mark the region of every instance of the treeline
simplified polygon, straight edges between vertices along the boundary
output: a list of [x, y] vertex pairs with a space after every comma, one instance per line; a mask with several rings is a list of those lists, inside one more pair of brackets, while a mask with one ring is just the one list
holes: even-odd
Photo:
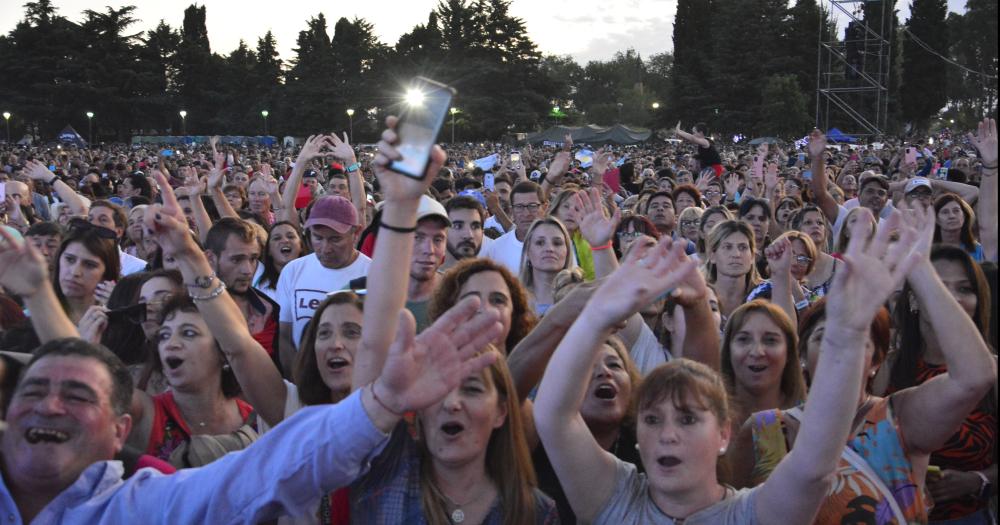
[[[372, 21], [340, 18], [331, 26], [323, 13], [311, 18], [299, 33], [292, 56], [282, 61], [271, 31], [225, 55], [211, 49], [204, 6], [187, 7], [181, 28], [161, 22], [151, 31], [135, 32], [135, 6], [84, 11], [78, 23], [59, 13], [50, 0], [25, 3], [25, 16], [9, 34], [0, 37], [0, 111], [11, 111], [10, 127], [13, 140], [28, 132], [48, 139], [69, 122], [86, 137], [90, 110], [98, 140], [122, 140], [140, 134], [206, 134], [262, 134], [266, 123], [270, 135], [303, 135], [322, 130], [346, 130], [352, 123], [356, 142], [376, 140], [384, 116], [394, 111], [409, 78], [421, 74], [456, 86], [454, 119], [457, 140], [497, 139], [558, 123], [671, 127], [677, 121], [709, 120], [722, 130], [793, 136], [812, 125], [815, 102], [816, 62], [820, 26], [829, 35], [837, 30], [815, 0], [798, 0], [791, 7], [786, 0], [679, 0], [674, 30], [674, 52], [643, 57], [631, 49], [616, 53], [612, 59], [579, 64], [569, 57], [544, 56], [528, 36], [523, 21], [509, 14], [510, 0], [442, 0], [426, 19], [391, 46], [377, 39]], [[909, 121], [923, 127], [947, 104], [950, 117], [970, 122], [980, 114], [996, 112], [996, 0], [969, 0], [966, 15], [946, 15], [945, 0], [914, 0], [909, 28], [934, 49], [941, 49], [972, 70], [994, 75], [991, 81], [944, 64], [940, 59], [907, 43], [898, 28], [891, 108], [895, 127]], [[451, 116], [444, 136], [450, 137]]]
[[[841, 34], [831, 17], [815, 0], [744, 0], [679, 0], [674, 29], [674, 64], [671, 72], [668, 110], [659, 122], [663, 125], [704, 119], [720, 130], [798, 138], [815, 120], [818, 43], [835, 39]], [[968, 0], [965, 14], [947, 13], [947, 0], [911, 0], [911, 15], [904, 25], [899, 22], [897, 11], [891, 10], [892, 45], [890, 57], [888, 131], [924, 130], [953, 118], [958, 126], [971, 126], [985, 115], [995, 115], [997, 102], [997, 0]], [[881, 27], [882, 0], [864, 2], [860, 18], [873, 27]], [[948, 57], [972, 72], [953, 66], [928, 51], [927, 47]], [[838, 119], [847, 124], [846, 116], [834, 114], [834, 125]], [[832, 70], [843, 72], [842, 66], [833, 63]]]

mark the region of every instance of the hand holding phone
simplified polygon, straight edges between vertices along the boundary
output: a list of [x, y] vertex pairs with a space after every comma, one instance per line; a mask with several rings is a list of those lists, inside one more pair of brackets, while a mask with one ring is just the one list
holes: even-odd
[[913, 147], [907, 147], [905, 151], [904, 158], [904, 163], [908, 165], [916, 163], [916, 149]]
[[431, 159], [431, 152], [455, 92], [453, 88], [423, 77], [416, 77], [411, 85], [408, 106], [401, 115], [396, 130], [399, 141], [396, 148], [402, 159], [391, 161], [387, 168], [412, 178], [423, 179]]
[[488, 191], [492, 192], [495, 191], [495, 175], [491, 172], [487, 172], [484, 177], [484, 188]]

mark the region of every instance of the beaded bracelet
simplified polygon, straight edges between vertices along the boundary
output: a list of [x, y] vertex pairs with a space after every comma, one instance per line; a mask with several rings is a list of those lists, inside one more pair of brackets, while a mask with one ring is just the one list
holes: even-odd
[[402, 414], [398, 413], [387, 406], [377, 395], [374, 388], [375, 384], [373, 381], [370, 385], [370, 391], [374, 400], [385, 410], [394, 416], [398, 417], [402, 417]]
[[192, 301], [197, 302], [209, 301], [218, 297], [226, 290], [225, 284], [220, 280], [219, 286], [212, 291], [208, 294], [204, 296], [197, 296], [191, 295], [190, 297]]

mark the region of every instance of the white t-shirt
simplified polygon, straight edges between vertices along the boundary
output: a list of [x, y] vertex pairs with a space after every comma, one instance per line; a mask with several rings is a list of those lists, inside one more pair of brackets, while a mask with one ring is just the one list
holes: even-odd
[[496, 239], [487, 247], [484, 241], [483, 255], [507, 267], [515, 276], [519, 275], [523, 245], [522, 241], [516, 239], [516, 229], [507, 233]]
[[147, 265], [147, 262], [123, 251], [119, 249], [121, 272], [121, 276], [125, 276], [139, 272], [144, 271]]
[[336, 269], [330, 269], [323, 266], [316, 255], [312, 254], [291, 261], [283, 268], [278, 281], [276, 299], [280, 307], [279, 322], [293, 324], [293, 339], [295, 347], [299, 347], [302, 333], [318, 306], [330, 292], [342, 290], [354, 279], [367, 275], [372, 260], [364, 254], [359, 253], [355, 261], [347, 267]]
[[506, 230], [496, 218], [495, 216], [491, 216], [487, 218], [483, 225], [483, 230], [493, 228], [502, 233], [506, 233]]
[[641, 376], [645, 376], [657, 367], [668, 362], [672, 357], [669, 351], [662, 346], [657, 339], [653, 331], [644, 323], [643, 323], [638, 337], [629, 352], [639, 371]]

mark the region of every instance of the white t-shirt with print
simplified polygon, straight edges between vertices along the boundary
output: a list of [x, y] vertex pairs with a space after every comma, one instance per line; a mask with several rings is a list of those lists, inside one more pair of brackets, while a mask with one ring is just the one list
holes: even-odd
[[300, 347], [300, 340], [304, 329], [312, 317], [316, 308], [326, 297], [331, 292], [342, 290], [354, 279], [367, 275], [372, 260], [364, 254], [359, 253], [356, 260], [348, 266], [340, 269], [330, 269], [323, 266], [314, 253], [291, 261], [283, 268], [278, 280], [276, 299], [280, 307], [279, 322], [293, 324], [293, 340], [296, 348]]

